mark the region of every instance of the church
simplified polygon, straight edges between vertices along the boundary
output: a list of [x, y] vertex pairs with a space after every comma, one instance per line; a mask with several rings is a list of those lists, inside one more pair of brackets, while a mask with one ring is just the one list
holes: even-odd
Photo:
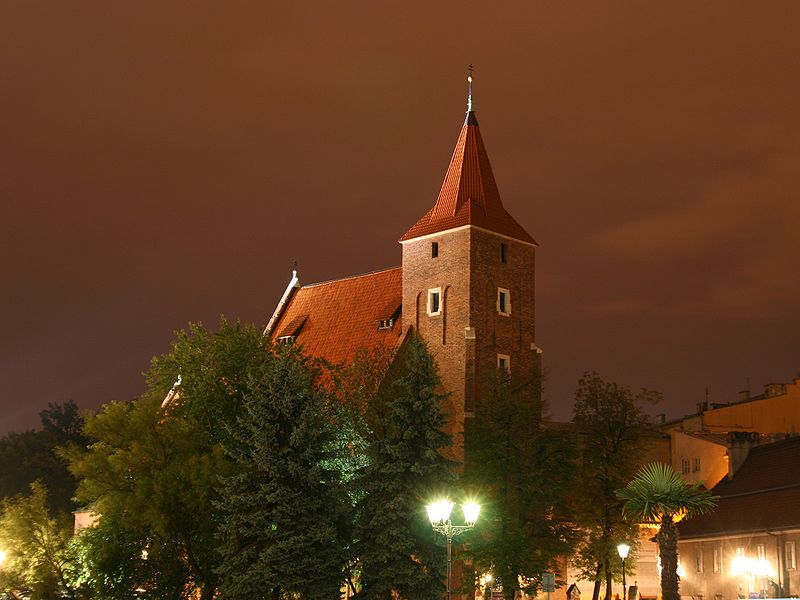
[[455, 448], [463, 447], [463, 432], [473, 414], [479, 381], [499, 367], [513, 374], [535, 373], [539, 366], [541, 351], [535, 342], [535, 264], [536, 240], [504, 209], [472, 104], [472, 77], [466, 115], [440, 190], [430, 209], [399, 238], [403, 256], [399, 267], [325, 282], [301, 285], [295, 272], [264, 331], [272, 340], [301, 343], [306, 353], [339, 365], [352, 359], [359, 348], [372, 348], [381, 345], [398, 348], [411, 330], [422, 336], [437, 363], [444, 390], [451, 393], [444, 408], [449, 416], [447, 431], [453, 436]]

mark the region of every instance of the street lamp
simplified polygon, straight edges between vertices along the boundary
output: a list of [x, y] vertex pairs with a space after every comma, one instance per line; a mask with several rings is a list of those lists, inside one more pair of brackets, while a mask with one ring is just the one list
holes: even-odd
[[451, 521], [450, 516], [454, 503], [448, 499], [444, 499], [431, 504], [426, 507], [429, 519], [434, 530], [444, 535], [447, 541], [447, 600], [451, 600], [452, 556], [452, 539], [464, 532], [473, 528], [477, 520], [480, 509], [478, 504], [470, 502], [461, 506], [464, 514], [465, 525], [453, 525]]
[[622, 574], [623, 596], [623, 600], [627, 600], [626, 576], [625, 569], [625, 561], [628, 555], [630, 550], [630, 546], [624, 543], [617, 545], [617, 550], [619, 555], [622, 560]]

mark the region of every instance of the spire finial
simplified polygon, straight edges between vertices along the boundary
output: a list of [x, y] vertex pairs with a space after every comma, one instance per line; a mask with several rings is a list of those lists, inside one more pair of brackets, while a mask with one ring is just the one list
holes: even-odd
[[473, 111], [472, 84], [472, 80], [473, 80], [472, 76], [474, 68], [471, 62], [468, 66], [468, 113]]

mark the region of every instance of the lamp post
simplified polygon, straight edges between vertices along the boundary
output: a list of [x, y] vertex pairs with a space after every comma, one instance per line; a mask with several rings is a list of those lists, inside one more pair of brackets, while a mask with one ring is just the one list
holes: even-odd
[[625, 561], [628, 555], [630, 550], [630, 546], [624, 543], [617, 545], [617, 550], [619, 555], [622, 560], [622, 574], [623, 596], [623, 600], [627, 600], [626, 576], [625, 567]]
[[451, 500], [444, 499], [431, 504], [426, 507], [429, 519], [434, 530], [445, 536], [447, 543], [447, 600], [451, 600], [452, 556], [452, 542], [453, 538], [468, 530], [473, 528], [477, 520], [480, 509], [479, 505], [472, 503], [467, 503], [462, 506], [465, 521], [465, 525], [453, 525], [450, 519], [450, 515], [454, 504]]

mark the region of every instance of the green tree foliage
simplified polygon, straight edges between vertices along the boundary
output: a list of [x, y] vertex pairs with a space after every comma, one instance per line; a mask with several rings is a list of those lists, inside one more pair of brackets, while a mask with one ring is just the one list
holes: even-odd
[[702, 488], [702, 484], [689, 485], [671, 466], [661, 463], [652, 463], [644, 466], [626, 486], [616, 492], [618, 496], [624, 503], [624, 516], [635, 523], [657, 524], [660, 528], [655, 538], [658, 544], [661, 561], [661, 581], [662, 599], [667, 600], [680, 600], [677, 568], [678, 532], [675, 523], [678, 518], [689, 518], [712, 511], [717, 506], [718, 498]]
[[534, 594], [541, 586], [541, 572], [555, 570], [557, 558], [568, 553], [575, 534], [567, 519], [565, 498], [573, 480], [572, 440], [564, 431], [541, 428], [541, 376], [536, 372], [525, 378], [513, 378], [504, 370], [497, 370], [486, 384], [476, 401], [475, 416], [466, 429], [466, 462], [465, 479], [483, 505], [480, 519], [474, 531], [467, 554], [479, 572], [492, 572], [495, 582], [502, 584], [506, 599], [512, 599], [519, 590]]
[[269, 591], [275, 599], [287, 594], [298, 594], [304, 600], [325, 600], [338, 598], [346, 556], [349, 502], [341, 482], [341, 472], [337, 467], [336, 432], [329, 417], [329, 407], [325, 392], [315, 381], [318, 372], [310, 362], [291, 346], [277, 346], [275, 360], [252, 373], [242, 414], [232, 435], [233, 441], [227, 448], [242, 472], [226, 478], [218, 506], [224, 516], [221, 549], [223, 561], [219, 571], [224, 577], [223, 595], [230, 599], [264, 597]]
[[49, 508], [54, 514], [58, 512], [70, 513], [75, 508], [72, 502], [77, 483], [68, 470], [66, 462], [59, 454], [58, 448], [70, 445], [84, 446], [87, 442], [81, 431], [83, 424], [76, 403], [70, 400], [62, 404], [52, 403], [40, 415], [42, 430], [17, 433], [10, 433], [0, 438], [0, 498], [8, 498], [28, 492], [31, 483], [39, 480], [46, 488]]
[[55, 518], [50, 515], [46, 488], [41, 483], [32, 483], [28, 494], [4, 500], [0, 509], [0, 548], [5, 554], [5, 559], [0, 567], [0, 590], [15, 597], [21, 592], [28, 592], [33, 600], [67, 597], [76, 598], [75, 590], [71, 584], [73, 564], [73, 556], [70, 545], [71, 523], [65, 515]]
[[623, 503], [614, 492], [631, 479], [640, 465], [642, 453], [655, 432], [640, 407], [643, 403], [655, 403], [661, 398], [658, 393], [646, 389], [634, 394], [629, 388], [603, 380], [596, 372], [588, 372], [581, 378], [576, 392], [573, 419], [577, 436], [579, 481], [580, 485], [573, 499], [574, 514], [581, 531], [581, 537], [572, 559], [574, 565], [579, 568], [583, 578], [594, 581], [593, 600], [598, 599], [601, 581], [606, 580], [605, 599], [611, 599], [612, 578], [621, 573], [621, 565], [616, 546], [624, 541], [635, 549], [625, 567], [635, 560], [635, 551], [638, 534], [636, 525], [625, 521], [622, 513]]
[[367, 451], [369, 461], [359, 476], [360, 487], [364, 494], [358, 506], [356, 555], [360, 558], [362, 588], [356, 597], [365, 600], [397, 598], [412, 600], [438, 599], [442, 596], [443, 552], [426, 518], [424, 505], [453, 481], [453, 464], [440, 453], [453, 442], [442, 430], [447, 420], [441, 408], [445, 397], [436, 390], [440, 383], [432, 357], [419, 337], [411, 336], [404, 347], [404, 372], [396, 381], [396, 397], [389, 402], [383, 435], [373, 437]]
[[[220, 477], [233, 474], [235, 466], [225, 455], [222, 446], [242, 407], [251, 371], [273, 360], [269, 343], [255, 327], [228, 323], [223, 319], [217, 332], [210, 332], [200, 325], [191, 325], [189, 331], [179, 333], [170, 353], [155, 359], [148, 375], [149, 391], [134, 403], [110, 403], [99, 413], [87, 418], [85, 431], [92, 442], [87, 452], [71, 452], [71, 469], [80, 480], [77, 497], [101, 516], [98, 530], [81, 537], [86, 563], [109, 572], [83, 572], [91, 586], [109, 597], [129, 597], [134, 588], [153, 598], [211, 598], [217, 593], [220, 579], [216, 571], [220, 563], [216, 540], [219, 521], [213, 504], [218, 495]], [[180, 374], [181, 382], [176, 395], [164, 409], [161, 402]], [[125, 544], [115, 547], [114, 530]]]

